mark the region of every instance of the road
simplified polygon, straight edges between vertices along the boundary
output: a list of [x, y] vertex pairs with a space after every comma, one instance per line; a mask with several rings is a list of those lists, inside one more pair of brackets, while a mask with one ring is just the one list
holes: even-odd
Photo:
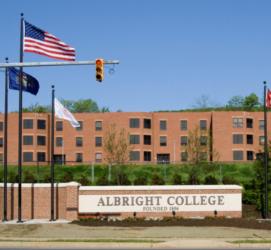
[[[225, 248], [174, 248], [174, 250], [179, 250], [177, 249], [184, 250], [225, 250]], [[227, 250], [270, 250], [270, 248], [227, 248]], [[21, 247], [16, 248], [12, 247], [13, 248], [4, 248], [0, 247], [0, 250], [27, 250], [38, 249], [36, 248], [19, 248]], [[51, 247], [53, 248], [39, 248], [39, 250], [57, 250], [72, 249], [70, 248], [55, 248]], [[103, 249], [104, 250], [109, 249], [107, 250], [117, 249], [121, 249], [123, 250], [125, 248], [104, 248], [100, 247], [102, 248], [92, 248], [90, 249], [93, 250], [99, 250]], [[169, 250], [169, 248], [143, 248], [146, 250]], [[89, 250], [90, 248], [76, 248], [76, 250]], [[129, 250], [142, 250], [142, 248], [129, 248]]]
[[[186, 249], [253, 249], [267, 249], [271, 250], [271, 235], [270, 230], [260, 230], [239, 228], [213, 227], [184, 227], [180, 226], [164, 227], [97, 227], [81, 226], [73, 224], [0, 224], [0, 249], [23, 249], [113, 249]], [[248, 240], [258, 242], [257, 244], [248, 242]], [[242, 240], [245, 243], [235, 243]], [[265, 240], [270, 243], [264, 243]]]

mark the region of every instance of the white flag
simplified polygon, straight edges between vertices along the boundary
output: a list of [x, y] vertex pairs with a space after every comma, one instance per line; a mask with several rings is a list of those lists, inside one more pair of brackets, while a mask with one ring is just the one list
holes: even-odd
[[74, 127], [80, 127], [80, 125], [79, 123], [71, 113], [68, 109], [67, 109], [59, 102], [57, 98], [55, 98], [54, 102], [55, 112], [55, 116], [61, 119], [64, 119], [69, 121], [73, 128]]

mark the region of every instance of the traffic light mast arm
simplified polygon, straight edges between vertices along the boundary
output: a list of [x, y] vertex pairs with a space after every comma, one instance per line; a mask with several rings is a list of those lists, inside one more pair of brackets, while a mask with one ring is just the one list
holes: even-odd
[[[96, 65], [96, 60], [94, 61], [80, 61], [62, 62], [32, 62], [14, 63], [0, 63], [0, 68], [17, 67], [33, 67], [52, 66], [68, 66], [87, 65]], [[119, 64], [119, 61], [117, 60], [104, 60], [103, 63], [106, 64]]]

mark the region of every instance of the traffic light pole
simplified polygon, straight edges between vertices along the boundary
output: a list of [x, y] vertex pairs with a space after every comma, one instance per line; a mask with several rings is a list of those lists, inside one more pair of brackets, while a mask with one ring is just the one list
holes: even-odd
[[[22, 220], [21, 209], [21, 177], [22, 173], [21, 164], [21, 157], [22, 151], [21, 144], [22, 116], [21, 112], [22, 108], [22, 68], [25, 67], [33, 67], [56, 66], [68, 66], [91, 65], [96, 65], [97, 60], [93, 61], [81, 61], [59, 62], [23, 62], [22, 52], [20, 58], [20, 62], [18, 63], [0, 63], [0, 68], [4, 68], [7, 69], [10, 67], [19, 67], [20, 69], [20, 80], [21, 82], [20, 87], [19, 110], [19, 135], [18, 158], [18, 166], [19, 170], [18, 171], [19, 175], [18, 194], [18, 222], [23, 222]], [[54, 220], [54, 191], [52, 187], [51, 192], [51, 220]], [[103, 60], [103, 64], [119, 64], [119, 60]], [[6, 211], [4, 206], [4, 220], [6, 220]], [[52, 178], [51, 182], [51, 186], [54, 187], [54, 179]], [[51, 170], [52, 176], [53, 178], [54, 174], [52, 170], [54, 168], [51, 166]], [[6, 192], [4, 195], [4, 199], [6, 199]], [[53, 165], [52, 164], [54, 160], [51, 160], [51, 165]], [[5, 154], [6, 152], [8, 150], [5, 150]], [[6, 127], [5, 125], [5, 129], [6, 131]], [[7, 138], [5, 135], [5, 139]], [[6, 147], [7, 143], [5, 143]], [[6, 187], [5, 185], [5, 189], [6, 191]], [[102, 78], [101, 80], [98, 81], [102, 81]], [[52, 127], [54, 126], [53, 124]], [[6, 206], [6, 201], [5, 204]]]
[[[0, 68], [17, 67], [34, 67], [53, 66], [70, 66], [89, 65], [96, 65], [96, 61], [73, 61], [69, 62], [31, 62], [13, 63], [0, 63]], [[117, 60], [104, 60], [104, 64], [119, 64], [119, 61]]]

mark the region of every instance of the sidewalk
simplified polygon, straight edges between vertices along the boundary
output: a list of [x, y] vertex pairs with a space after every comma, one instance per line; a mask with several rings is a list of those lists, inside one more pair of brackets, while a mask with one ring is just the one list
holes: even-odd
[[40, 224], [28, 222], [23, 224], [11, 223], [0, 223], [0, 236], [1, 246], [6, 247], [18, 246], [27, 247], [61, 247], [76, 248], [80, 247], [89, 248], [115, 248], [119, 247], [124, 248], [211, 248], [220, 247], [225, 248], [252, 247], [271, 247], [271, 243], [265, 244], [234, 244], [229, 242], [237, 240], [271, 240], [271, 231], [265, 230], [243, 229], [237, 228], [215, 227], [131, 227], [87, 227], [64, 223], [40, 223]]

